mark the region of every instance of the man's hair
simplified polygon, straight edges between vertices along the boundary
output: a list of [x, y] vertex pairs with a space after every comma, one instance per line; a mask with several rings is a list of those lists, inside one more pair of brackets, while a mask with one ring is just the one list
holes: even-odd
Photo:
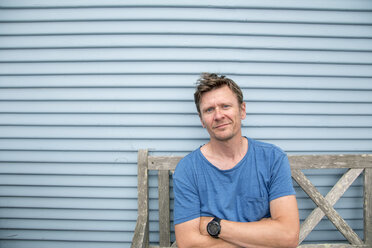
[[224, 86], [228, 86], [236, 96], [239, 104], [239, 107], [243, 102], [243, 94], [240, 88], [233, 80], [228, 78], [223, 75], [218, 75], [214, 73], [202, 73], [201, 77], [198, 80], [196, 86], [196, 90], [194, 94], [194, 99], [197, 110], [199, 115], [201, 115], [200, 104], [201, 99], [203, 94], [212, 90], [220, 88]]

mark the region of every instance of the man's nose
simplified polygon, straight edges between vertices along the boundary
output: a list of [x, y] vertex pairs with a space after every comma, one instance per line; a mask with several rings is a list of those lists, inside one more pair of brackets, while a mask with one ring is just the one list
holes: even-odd
[[219, 119], [223, 117], [223, 115], [219, 107], [218, 106], [215, 110], [215, 111], [214, 119]]

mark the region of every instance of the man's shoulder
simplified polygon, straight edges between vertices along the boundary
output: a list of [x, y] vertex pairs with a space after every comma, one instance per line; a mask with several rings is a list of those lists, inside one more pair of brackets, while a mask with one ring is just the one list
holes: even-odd
[[174, 174], [176, 175], [182, 172], [188, 171], [192, 170], [192, 169], [196, 163], [195, 161], [199, 159], [200, 155], [199, 157], [200, 148], [196, 149], [185, 156], [180, 160], [176, 167], [175, 172]]
[[285, 153], [281, 148], [274, 144], [257, 140], [249, 138], [248, 137], [249, 143], [253, 148], [256, 151], [254, 152], [261, 151], [267, 153], [267, 152], [272, 153], [272, 152], [277, 154], [280, 155], [285, 155]]
[[183, 157], [178, 164], [190, 163], [192, 161], [196, 159], [199, 159], [200, 148], [198, 148], [194, 150]]

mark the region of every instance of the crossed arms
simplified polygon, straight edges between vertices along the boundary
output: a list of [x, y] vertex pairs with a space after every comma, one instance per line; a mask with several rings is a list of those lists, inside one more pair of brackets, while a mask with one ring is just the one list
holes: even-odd
[[177, 244], [179, 248], [199, 247], [213, 247], [217, 248], [221, 247], [225, 248], [236, 247], [296, 247], [298, 243], [299, 227], [299, 219], [297, 203], [296, 199], [294, 195], [290, 195], [275, 199], [270, 202], [270, 208], [271, 218], [263, 219], [256, 222], [234, 222], [226, 220], [221, 220], [221, 232], [218, 240], [209, 236], [206, 229], [207, 225], [214, 217], [201, 217], [176, 225], [175, 229]]

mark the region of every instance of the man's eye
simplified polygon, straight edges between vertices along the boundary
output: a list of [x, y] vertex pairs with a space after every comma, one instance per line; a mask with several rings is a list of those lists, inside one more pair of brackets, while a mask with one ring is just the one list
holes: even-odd
[[225, 109], [230, 107], [230, 105], [223, 105], [223, 109], [224, 107]]

